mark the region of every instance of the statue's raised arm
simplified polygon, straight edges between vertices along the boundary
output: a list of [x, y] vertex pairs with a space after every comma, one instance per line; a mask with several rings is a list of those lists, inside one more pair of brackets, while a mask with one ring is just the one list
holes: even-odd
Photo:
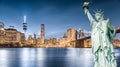
[[88, 8], [89, 2], [84, 2], [83, 7], [85, 13], [88, 17], [88, 18], [91, 23], [91, 24], [95, 22], [96, 22], [93, 18], [88, 9], [89, 7]]

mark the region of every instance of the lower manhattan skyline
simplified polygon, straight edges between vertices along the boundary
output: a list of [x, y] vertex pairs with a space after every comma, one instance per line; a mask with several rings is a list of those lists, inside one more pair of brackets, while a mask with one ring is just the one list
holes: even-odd
[[120, 67], [120, 0], [0, 0], [0, 67]]
[[[87, 18], [83, 12], [83, 8], [82, 5], [85, 0], [65, 0], [0, 0], [0, 21], [4, 23], [5, 24], [5, 28], [7, 28], [11, 25], [12, 25], [18, 30], [22, 32], [23, 32], [22, 24], [24, 20], [23, 19], [24, 16], [28, 17], [26, 18], [28, 25], [27, 35], [35, 33], [38, 34], [40, 31], [40, 24], [45, 24], [45, 37], [47, 38], [56, 37], [54, 38], [59, 38], [63, 36], [67, 29], [72, 28], [79, 29], [83, 29], [87, 31], [91, 31], [91, 26], [90, 28], [89, 22]], [[120, 7], [120, 1], [118, 0], [113, 0], [115, 1], [109, 0], [103, 0], [99, 1], [95, 0], [86, 0], [89, 1], [91, 3], [90, 7], [90, 11], [94, 14], [93, 10], [100, 10], [100, 9], [105, 12], [104, 13], [105, 19], [109, 18], [112, 24], [115, 28], [118, 27], [120, 27], [120, 22], [119, 18], [120, 16], [119, 14], [120, 10], [119, 5]], [[117, 34], [118, 38], [120, 39], [120, 36], [118, 36], [120, 34]]]

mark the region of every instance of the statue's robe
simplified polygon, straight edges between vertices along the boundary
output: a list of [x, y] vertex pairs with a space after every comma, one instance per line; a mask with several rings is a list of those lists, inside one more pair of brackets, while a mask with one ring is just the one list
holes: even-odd
[[92, 51], [94, 56], [94, 63], [95, 61], [94, 67], [116, 67], [116, 63], [114, 53], [113, 39], [115, 35], [115, 30], [111, 25], [109, 19], [108, 20], [104, 20], [100, 22], [91, 22], [92, 31], [91, 34], [92, 47]]

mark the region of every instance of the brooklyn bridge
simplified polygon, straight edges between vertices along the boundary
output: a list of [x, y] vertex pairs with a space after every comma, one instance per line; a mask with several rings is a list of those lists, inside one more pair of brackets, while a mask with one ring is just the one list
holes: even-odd
[[[84, 36], [81, 38], [76, 40], [76, 47], [84, 47], [84, 46], [83, 43], [84, 45], [84, 40], [86, 40], [91, 38], [90, 34], [89, 36]], [[119, 27], [115, 29], [117, 34], [120, 33], [120, 27]]]

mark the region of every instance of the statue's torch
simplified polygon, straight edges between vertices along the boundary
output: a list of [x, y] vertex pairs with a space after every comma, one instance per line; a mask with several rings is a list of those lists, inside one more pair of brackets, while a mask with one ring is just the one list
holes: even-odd
[[83, 7], [83, 9], [86, 8], [88, 9], [89, 7], [88, 8], [89, 2], [84, 2]]

